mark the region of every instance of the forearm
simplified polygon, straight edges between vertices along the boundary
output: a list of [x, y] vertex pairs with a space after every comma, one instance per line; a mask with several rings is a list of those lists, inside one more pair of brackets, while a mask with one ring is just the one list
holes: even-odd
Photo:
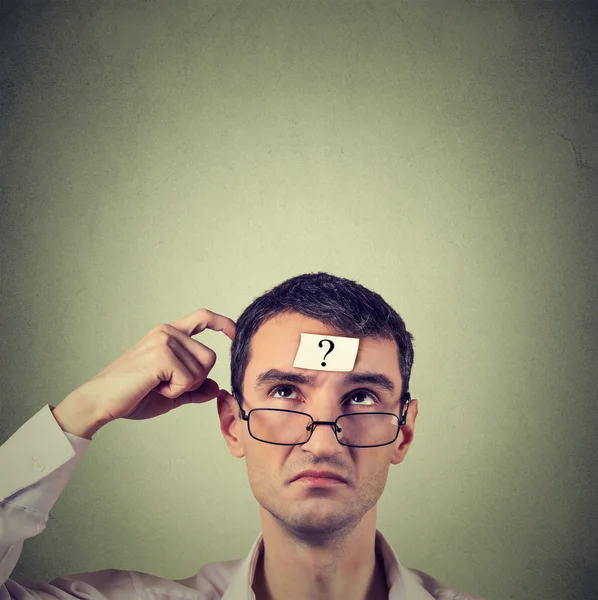
[[73, 396], [67, 396], [58, 406], [52, 409], [52, 414], [62, 430], [80, 437], [91, 440], [93, 435], [102, 427], [107, 423], [101, 420], [94, 410], [84, 401]]
[[[25, 539], [39, 535], [45, 529], [49, 514], [90, 445], [90, 440], [62, 430], [47, 404], [31, 417], [0, 446], [0, 599], [12, 597], [3, 584], [10, 576], [19, 559]], [[85, 428], [74, 425], [73, 429], [79, 433], [88, 433]], [[65, 410], [66, 404], [59, 410], [59, 415]], [[16, 597], [23, 598], [32, 596], [24, 594]]]

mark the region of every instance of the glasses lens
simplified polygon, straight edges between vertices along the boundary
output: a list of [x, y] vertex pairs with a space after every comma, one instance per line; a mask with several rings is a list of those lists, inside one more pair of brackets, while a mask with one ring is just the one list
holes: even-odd
[[310, 434], [308, 428], [312, 422], [310, 416], [294, 412], [274, 409], [253, 409], [249, 415], [249, 431], [252, 436], [262, 441], [280, 444], [298, 444], [306, 442]]
[[350, 414], [340, 417], [337, 422], [338, 432], [338, 439], [342, 444], [359, 447], [377, 446], [390, 443], [395, 440], [398, 434], [399, 426], [399, 420], [397, 416], [392, 414], [366, 413], [359, 414]]
[[[255, 409], [250, 412], [249, 419], [249, 430], [252, 436], [259, 440], [272, 443], [288, 445], [305, 443], [309, 439], [312, 420], [309, 415], [289, 411], [273, 409]], [[398, 416], [390, 414], [362, 413], [345, 415], [339, 418], [337, 425], [338, 437], [341, 444], [360, 447], [376, 446], [390, 443], [397, 438], [399, 427]]]

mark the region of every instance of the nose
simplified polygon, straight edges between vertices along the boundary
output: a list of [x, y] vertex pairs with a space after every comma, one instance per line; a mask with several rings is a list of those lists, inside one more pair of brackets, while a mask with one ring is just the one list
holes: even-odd
[[[312, 426], [311, 438], [305, 443], [299, 446], [304, 450], [320, 456], [327, 456], [343, 452], [344, 447], [338, 442], [334, 431], [335, 425], [326, 423], [317, 422], [314, 416], [314, 422]], [[332, 419], [325, 420], [332, 422]]]

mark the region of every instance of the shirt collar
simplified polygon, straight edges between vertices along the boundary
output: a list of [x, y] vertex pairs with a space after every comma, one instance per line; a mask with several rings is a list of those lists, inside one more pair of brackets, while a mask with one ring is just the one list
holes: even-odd
[[[388, 600], [430, 600], [434, 598], [424, 588], [415, 574], [401, 564], [398, 558], [380, 531], [376, 530], [376, 546], [380, 549], [383, 559], [389, 593]], [[253, 580], [259, 556], [263, 548], [263, 534], [261, 531], [247, 557], [243, 559], [233, 576], [221, 600], [256, 600], [252, 587]]]

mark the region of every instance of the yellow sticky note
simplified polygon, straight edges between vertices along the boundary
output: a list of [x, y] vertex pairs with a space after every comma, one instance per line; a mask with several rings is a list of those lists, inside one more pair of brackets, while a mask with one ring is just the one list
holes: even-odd
[[293, 365], [294, 367], [315, 370], [347, 372], [353, 370], [359, 346], [359, 338], [335, 336], [317, 334], [301, 333], [300, 344]]

